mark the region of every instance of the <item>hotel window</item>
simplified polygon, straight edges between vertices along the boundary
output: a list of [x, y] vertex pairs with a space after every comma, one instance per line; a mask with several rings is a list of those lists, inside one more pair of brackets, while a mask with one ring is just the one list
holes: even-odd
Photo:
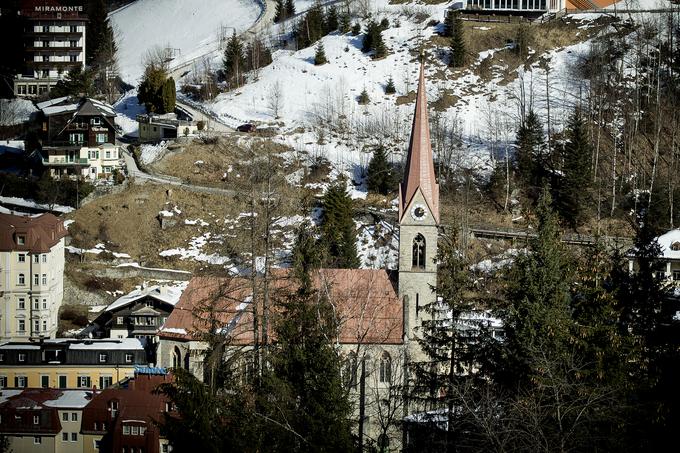
[[68, 412], [64, 412], [62, 415], [62, 420], [64, 421], [68, 421], [69, 415], [68, 417]]
[[[62, 434], [62, 441], [64, 442], [68, 442], [69, 436], [68, 438], [68, 433], [64, 432]], [[67, 415], [66, 413], [65, 415]]]
[[27, 387], [27, 377], [25, 376], [15, 376], [15, 387], [18, 388], [23, 388]]
[[46, 332], [47, 330], [47, 322], [48, 321], [44, 320], [42, 322], [42, 328], [43, 332]]
[[143, 436], [145, 434], [146, 428], [147, 427], [139, 427], [139, 434]]
[[71, 25], [70, 28], [70, 32], [73, 33], [77, 33], [77, 26]]
[[80, 133], [73, 133], [69, 134], [69, 142], [72, 144], [80, 144], [84, 142], [84, 134]]
[[[106, 143], [108, 138], [106, 133], [97, 133], [96, 135], [96, 139], [97, 143]], [[106, 151], [106, 157], [109, 158], [110, 158], [110, 151]]]
[[35, 436], [34, 439], [34, 444], [41, 444], [41, 437], [39, 436]]
[[40, 309], [40, 306], [39, 299], [34, 299], [33, 307], [35, 311]]
[[73, 412], [72, 414], [71, 412], [71, 421], [76, 422], [74, 421], [78, 421], [78, 414], [77, 412]]
[[49, 386], [49, 376], [43, 375], [41, 377], [41, 387], [44, 388], [48, 388]]
[[49, 26], [43, 26], [42, 28], [42, 32], [47, 33], [49, 32]]
[[18, 320], [18, 332], [23, 333], [25, 330], [25, 320]]
[[48, 308], [47, 305], [47, 299], [42, 299], [42, 309], [44, 309], [44, 310]]
[[0, 363], [4, 362], [4, 353], [0, 353]]
[[100, 353], [99, 356], [99, 362], [102, 363], [106, 363], [107, 359], [107, 354], [103, 353]]
[[18, 262], [22, 263], [26, 261], [26, 255], [22, 253], [21, 253], [19, 254], [18, 255]]
[[34, 320], [34, 331], [35, 333], [39, 333], [40, 331], [40, 321], [38, 320]]
[[23, 298], [19, 298], [18, 301], [18, 309], [22, 310], [25, 309], [25, 299]]
[[133, 354], [129, 353], [126, 353], [125, 356], [125, 362], [128, 363], [132, 363], [133, 359]]
[[33, 255], [33, 262], [35, 263], [39, 263], [39, 255]]
[[130, 433], [130, 426], [126, 425], [124, 425], [123, 428], [123, 434], [125, 435], [129, 435]]
[[112, 384], [112, 376], [100, 376], [99, 381], [99, 385], [100, 389], [104, 389], [110, 387]]
[[31, 95], [35, 95], [37, 92], [37, 86], [33, 84], [29, 85], [28, 86], [28, 94]]
[[70, 47], [77, 47], [77, 41], [75, 40], [71, 40], [70, 43]]
[[122, 325], [124, 323], [123, 318], [124, 317], [119, 316], [115, 319], [117, 319], [116, 323], [119, 325]]
[[[110, 159], [111, 157], [111, 152], [110, 150], [106, 150], [105, 153], [105, 157], [106, 159]], [[104, 135], [106, 134], [101, 134]]]
[[90, 123], [93, 125], [97, 125], [97, 126], [101, 124], [101, 118], [97, 117], [93, 117], [92, 119], [91, 117]]
[[19, 95], [25, 95], [26, 93], [26, 85], [18, 85], [18, 90], [17, 90]]
[[26, 354], [22, 353], [19, 353], [18, 356], [18, 361], [21, 362], [25, 362], [26, 358]]
[[7, 386], [7, 377], [5, 376], [0, 376], [0, 389], [6, 388]]
[[39, 274], [34, 274], [34, 285], [39, 285], [40, 281]]
[[19, 273], [21, 274], [18, 274], [18, 285], [25, 285], [25, 275], [23, 273]]
[[47, 274], [42, 274], [42, 285], [47, 285]]
[[77, 442], [78, 437], [78, 433], [74, 432], [72, 433], [71, 434], [71, 441], [73, 442]]
[[70, 55], [69, 57], [69, 61], [72, 62], [77, 62], [77, 56], [75, 55]]
[[63, 389], [67, 387], [67, 376], [63, 375], [59, 375], [61, 376], [58, 376], [58, 387]]
[[89, 376], [78, 376], [78, 387], [81, 388], [89, 388], [91, 385], [91, 381]]

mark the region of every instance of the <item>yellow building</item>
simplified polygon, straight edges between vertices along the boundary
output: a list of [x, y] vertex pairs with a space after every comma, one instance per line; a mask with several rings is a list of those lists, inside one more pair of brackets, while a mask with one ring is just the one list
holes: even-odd
[[124, 339], [80, 340], [66, 339], [46, 340], [34, 343], [8, 342], [0, 345], [0, 388], [38, 388], [80, 389], [105, 388], [134, 375], [135, 366], [144, 366], [148, 364], [145, 351], [140, 341], [134, 338]]

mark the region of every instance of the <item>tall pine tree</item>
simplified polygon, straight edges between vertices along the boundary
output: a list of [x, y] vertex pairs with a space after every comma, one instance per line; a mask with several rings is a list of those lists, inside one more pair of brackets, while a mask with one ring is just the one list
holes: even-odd
[[227, 43], [227, 44], [224, 54], [223, 64], [227, 80], [233, 80], [237, 87], [243, 83], [243, 75], [245, 71], [246, 65], [242, 40], [237, 36], [235, 30]]
[[541, 189], [546, 182], [547, 174], [547, 160], [544, 140], [543, 135], [543, 127], [538, 117], [533, 110], [530, 110], [525, 119], [518, 130], [517, 135], [515, 159], [515, 167], [519, 178], [533, 199], [537, 199]]
[[[267, 428], [267, 443], [273, 444], [265, 451], [298, 452], [311, 451], [344, 453], [352, 449], [351, 432], [349, 423], [350, 407], [347, 392], [343, 389], [340, 370], [341, 362], [339, 354], [333, 343], [339, 328], [330, 302], [322, 292], [316, 290], [312, 283], [314, 278], [310, 273], [315, 265], [306, 261], [314, 256], [316, 247], [310, 239], [298, 242], [298, 259], [293, 270], [297, 289], [287, 294], [277, 294], [278, 316], [274, 328], [277, 340], [272, 355], [271, 368], [264, 370], [263, 382], [268, 396], [262, 399], [262, 406], [273, 422]], [[300, 236], [309, 238], [308, 234], [300, 232]]]
[[346, 190], [345, 181], [341, 179], [337, 182], [329, 186], [323, 197], [323, 213], [322, 218], [320, 244], [327, 249], [330, 262], [327, 267], [346, 268], [359, 268], [359, 260], [356, 247], [356, 229], [353, 219], [353, 202]]
[[449, 67], [461, 67], [465, 65], [466, 61], [466, 47], [463, 23], [458, 12], [448, 14], [453, 16], [451, 20], [453, 27], [451, 39], [451, 55], [449, 63]]
[[388, 160], [383, 146], [378, 146], [375, 150], [367, 169], [367, 183], [369, 191], [379, 193], [385, 195], [395, 190], [396, 186], [396, 180], [394, 170]]
[[[409, 398], [423, 415], [425, 422], [431, 425], [431, 431], [438, 431], [445, 425], [446, 435], [443, 444], [427, 444], [418, 446], [424, 451], [456, 451], [462, 421], [459, 416], [462, 402], [461, 396], [476, 377], [477, 371], [474, 365], [478, 363], [477, 356], [484, 333], [484, 320], [473, 314], [478, 305], [472, 295], [469, 265], [461, 252], [456, 232], [452, 232], [438, 241], [438, 250], [437, 296], [436, 301], [423, 308], [426, 313], [422, 324], [421, 337], [417, 337], [417, 341], [426, 359], [413, 363], [413, 369], [415, 376]], [[442, 423], [442, 413], [447, 421]]]
[[561, 180], [557, 185], [556, 204], [561, 216], [571, 227], [575, 229], [582, 224], [586, 217], [588, 195], [591, 179], [590, 175], [592, 150], [581, 111], [578, 107], [570, 118], [566, 133], [566, 142], [562, 151], [564, 165]]

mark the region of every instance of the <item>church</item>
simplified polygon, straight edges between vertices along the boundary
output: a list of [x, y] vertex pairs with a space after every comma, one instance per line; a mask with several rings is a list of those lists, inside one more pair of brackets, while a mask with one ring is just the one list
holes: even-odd
[[[366, 423], [359, 428], [365, 439], [384, 445], [400, 438], [397, 422], [404, 416], [403, 402], [389, 400], [386, 404], [403, 405], [386, 410], [382, 405], [406, 379], [405, 363], [419, 351], [415, 338], [425, 313], [424, 308], [437, 298], [432, 289], [437, 283], [436, 257], [439, 220], [439, 188], [435, 176], [429, 129], [424, 69], [421, 65], [415, 109], [404, 177], [399, 189], [399, 246], [398, 273], [382, 269], [319, 269], [313, 276], [314, 286], [326, 294], [338, 317], [339, 327], [336, 342], [345, 360], [343, 376], [357, 402], [357, 417]], [[226, 355], [232, 349], [242, 354], [254, 345], [253, 312], [261, 310], [261, 304], [253, 300], [253, 279], [239, 277], [197, 276], [192, 279], [165, 323], [158, 331], [159, 342], [157, 356], [159, 366], [171, 368], [184, 367], [200, 379], [206, 378], [203, 357], [208, 346], [201, 333], [215, 329], [229, 339]], [[290, 285], [289, 270], [273, 268], [269, 285], [272, 292]], [[248, 361], [243, 361], [243, 367], [248, 368]]]

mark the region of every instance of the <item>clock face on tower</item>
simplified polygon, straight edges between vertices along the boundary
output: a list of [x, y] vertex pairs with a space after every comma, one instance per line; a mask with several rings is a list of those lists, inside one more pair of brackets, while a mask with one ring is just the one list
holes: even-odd
[[416, 204], [412, 207], [411, 211], [411, 215], [413, 219], [417, 221], [421, 221], [425, 219], [427, 215], [427, 212], [425, 208], [422, 204]]

